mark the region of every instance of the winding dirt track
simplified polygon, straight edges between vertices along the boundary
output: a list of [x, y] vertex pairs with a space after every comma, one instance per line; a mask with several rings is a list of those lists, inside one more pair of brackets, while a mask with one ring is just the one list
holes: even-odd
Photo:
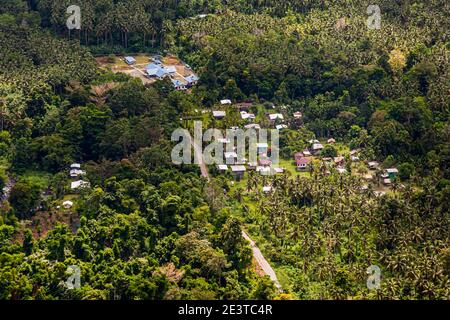
[[[243, 229], [242, 234], [245, 239], [249, 242], [252, 248], [254, 258], [258, 264], [265, 274], [269, 276], [279, 290], [282, 291], [282, 287], [278, 280], [275, 272], [266, 259], [265, 259], [260, 250], [255, 243]], [[194, 149], [197, 159], [201, 159], [199, 164], [201, 171], [201, 175], [209, 181], [210, 179], [208, 169], [203, 158], [203, 153], [201, 147], [195, 144], [192, 138], [190, 136], [190, 141]]]

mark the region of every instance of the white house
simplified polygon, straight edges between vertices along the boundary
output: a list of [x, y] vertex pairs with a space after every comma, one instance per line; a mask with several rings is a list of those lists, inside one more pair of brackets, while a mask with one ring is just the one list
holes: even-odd
[[63, 207], [67, 209], [71, 208], [73, 206], [73, 202], [71, 201], [67, 201], [63, 202]]
[[227, 99], [224, 99], [220, 101], [221, 105], [230, 105], [232, 104], [231, 100]]
[[282, 120], [284, 119], [283, 115], [279, 113], [275, 113], [273, 114], [269, 114], [269, 119], [272, 121], [278, 120], [276, 119]]
[[77, 163], [72, 163], [70, 166], [71, 169], [81, 169], [81, 164]]
[[86, 173], [86, 171], [79, 169], [71, 169], [70, 172], [70, 177], [75, 178], [79, 176], [87, 174]]
[[217, 119], [222, 119], [226, 116], [226, 112], [224, 111], [213, 111], [213, 117]]
[[322, 144], [320, 143], [315, 143], [312, 145], [312, 149], [313, 153], [317, 153], [321, 151], [324, 148]]
[[288, 126], [284, 124], [279, 124], [281, 125], [276, 125], [276, 126], [275, 128], [279, 131], [285, 129], [289, 128], [288, 127]]
[[248, 113], [245, 111], [241, 111], [240, 114], [241, 114], [241, 118], [244, 120], [252, 120], [256, 118], [256, 116], [252, 113]]
[[82, 180], [77, 180], [79, 181], [75, 181], [71, 182], [71, 188], [72, 190], [77, 189], [88, 188], [90, 187], [90, 183]]

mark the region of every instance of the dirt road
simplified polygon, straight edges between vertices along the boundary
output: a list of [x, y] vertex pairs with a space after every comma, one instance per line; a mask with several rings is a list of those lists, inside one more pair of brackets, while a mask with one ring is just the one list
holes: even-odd
[[280, 290], [282, 290], [282, 287], [277, 278], [276, 274], [272, 268], [267, 260], [265, 259], [260, 250], [256, 245], [255, 243], [249, 236], [245, 231], [242, 231], [242, 234], [245, 239], [250, 242], [251, 248], [252, 246], [253, 255], [258, 264], [264, 272], [265, 274], [269, 276], [272, 281], [274, 282], [276, 287]]
[[[258, 264], [265, 274], [269, 276], [279, 290], [282, 291], [282, 287], [278, 280], [275, 272], [266, 259], [265, 259], [260, 250], [246, 232], [242, 230], [242, 234], [245, 239], [250, 242], [251, 248], [252, 246], [253, 256]], [[208, 169], [203, 158], [203, 153], [201, 147], [195, 144], [192, 138], [190, 136], [190, 141], [194, 149], [197, 159], [201, 159], [199, 166], [200, 166], [202, 176], [206, 178], [209, 182], [210, 180]]]

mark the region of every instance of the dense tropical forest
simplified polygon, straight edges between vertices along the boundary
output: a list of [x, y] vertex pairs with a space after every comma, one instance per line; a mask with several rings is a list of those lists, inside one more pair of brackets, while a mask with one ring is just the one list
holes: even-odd
[[[450, 6], [446, 0], [414, 1], [377, 0], [381, 13], [381, 29], [367, 29], [367, 2], [352, 0], [268, 0], [264, 1], [182, 0], [0, 0], [0, 299], [413, 299], [448, 299], [450, 295], [450, 38]], [[288, 117], [297, 111], [302, 119], [285, 121], [287, 129], [280, 131], [280, 155], [287, 170], [283, 174], [267, 177], [249, 171], [243, 180], [209, 166], [210, 179], [205, 178], [197, 165], [173, 165], [171, 133], [181, 126], [191, 129], [193, 120], [202, 119], [204, 127], [227, 128], [246, 124], [234, 106], [220, 107], [219, 100], [226, 98], [234, 103], [247, 102], [262, 128], [274, 125], [266, 116], [275, 109]], [[97, 58], [106, 57], [114, 63], [122, 56], [146, 54], [174, 55], [187, 62], [199, 75], [199, 83], [187, 91], [175, 90], [168, 78], [144, 85], [139, 78], [99, 66]], [[293, 155], [308, 148], [315, 139], [329, 142], [304, 172], [291, 171]], [[278, 275], [282, 290], [261, 271], [241, 230], [247, 230]], [[81, 163], [89, 187], [74, 191], [70, 171], [73, 163]], [[382, 286], [376, 291], [366, 287], [368, 266], [378, 265], [382, 273]], [[67, 9], [71, 5], [81, 6], [81, 30], [66, 28]], [[81, 269], [81, 287], [71, 290], [65, 285], [70, 265]], [[386, 188], [381, 188], [382, 169], [398, 167], [398, 174]], [[382, 166], [373, 173], [379, 180], [366, 185], [367, 162], [376, 160]], [[325, 158], [342, 157], [342, 173], [327, 167]], [[224, 120], [213, 119], [210, 111], [221, 108], [228, 113]], [[350, 150], [359, 150], [353, 164]], [[260, 191], [269, 184], [272, 192]]]

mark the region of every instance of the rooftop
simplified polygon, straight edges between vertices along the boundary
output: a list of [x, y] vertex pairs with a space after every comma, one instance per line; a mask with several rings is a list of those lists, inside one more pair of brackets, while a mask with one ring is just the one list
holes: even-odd
[[246, 170], [245, 166], [243, 165], [233, 165], [235, 166], [231, 166], [232, 173], [233, 172], [245, 172]]

